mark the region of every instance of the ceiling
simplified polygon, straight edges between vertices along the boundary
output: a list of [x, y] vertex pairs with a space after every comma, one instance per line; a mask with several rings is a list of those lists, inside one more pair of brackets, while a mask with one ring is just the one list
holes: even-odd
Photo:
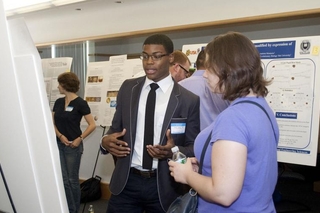
[[221, 25], [233, 21], [234, 24], [240, 19], [245, 21], [251, 19], [267, 17], [274, 14], [283, 14], [298, 11], [318, 10], [319, 14], [320, 6], [320, 1], [282, 0], [257, 1], [247, 0], [237, 1], [239, 0], [203, 0], [199, 1], [191, 0], [123, 0], [119, 1], [115, 0], [88, 0], [61, 6], [56, 6], [31, 12], [17, 13], [7, 16], [8, 20], [16, 18], [24, 18], [32, 38], [37, 46], [43, 46], [51, 44], [57, 44], [99, 39], [110, 39], [123, 36], [129, 36], [146, 33], [168, 31], [174, 29], [179, 30], [188, 28], [189, 29], [196, 25], [218, 23]]
[[[6, 16], [12, 16], [20, 14], [24, 14], [41, 10], [50, 9], [57, 7], [73, 4], [76, 6], [76, 4], [87, 1], [95, 1], [93, 0], [25, 0], [21, 1], [15, 0], [2, 0], [3, 2], [6, 13]], [[121, 0], [116, 2], [121, 3]]]
[[[71, 42], [74, 40], [87, 40], [87, 38], [102, 37], [109, 34], [113, 34], [111, 37], [120, 32], [132, 31], [133, 26], [129, 23], [134, 21], [138, 24], [142, 23], [135, 20], [140, 18], [140, 12], [134, 13], [139, 10], [136, 10], [132, 8], [137, 7], [142, 10], [151, 6], [156, 2], [160, 3], [163, 0], [83, 0], [85, 1], [58, 6], [52, 5], [47, 8], [39, 8], [32, 11], [8, 11], [7, 19], [23, 18], [27, 25], [31, 35], [36, 44], [41, 43], [60, 43]], [[131, 27], [125, 27], [127, 23]], [[118, 28], [124, 28], [123, 30], [119, 30]]]

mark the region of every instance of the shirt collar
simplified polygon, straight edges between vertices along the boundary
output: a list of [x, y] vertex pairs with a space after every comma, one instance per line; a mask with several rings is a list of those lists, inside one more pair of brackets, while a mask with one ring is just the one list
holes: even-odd
[[145, 88], [147, 87], [152, 83], [156, 83], [158, 84], [160, 89], [164, 92], [173, 84], [173, 80], [171, 75], [168, 75], [168, 76], [161, 80], [157, 82], [155, 82], [151, 80], [146, 77], [145, 84], [144, 82], [143, 89], [147, 89]]
[[197, 76], [203, 76], [203, 75], [205, 71], [206, 70], [197, 70], [190, 76], [194, 76], [192, 75]]

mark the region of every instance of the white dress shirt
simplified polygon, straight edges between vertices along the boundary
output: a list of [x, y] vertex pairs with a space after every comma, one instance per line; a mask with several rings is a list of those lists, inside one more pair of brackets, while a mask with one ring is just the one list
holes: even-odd
[[[171, 95], [174, 83], [170, 74], [167, 77], [158, 82], [154, 82], [147, 78], [142, 88], [139, 101], [139, 105], [138, 109], [136, 134], [135, 143], [132, 160], [131, 167], [134, 167], [140, 170], [145, 170], [142, 167], [143, 152], [144, 140], [145, 113], [147, 96], [150, 90], [150, 83], [156, 83], [160, 86], [156, 91], [156, 104], [155, 108], [154, 131], [154, 145], [159, 144], [160, 142], [160, 136], [165, 115], [170, 96]], [[152, 166], [153, 169], [157, 169], [158, 159], [154, 158]]]

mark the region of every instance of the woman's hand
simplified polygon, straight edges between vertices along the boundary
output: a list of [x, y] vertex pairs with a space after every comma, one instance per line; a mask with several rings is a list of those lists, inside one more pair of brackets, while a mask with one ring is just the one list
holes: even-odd
[[67, 146], [70, 146], [71, 143], [69, 142], [68, 138], [67, 138], [63, 135], [62, 134], [59, 138], [61, 142], [62, 143]]
[[69, 145], [71, 148], [75, 148], [79, 146], [82, 141], [82, 138], [79, 137], [77, 138], [73, 141], [72, 142], [71, 144], [69, 141]]
[[190, 158], [192, 165], [193, 171], [198, 173], [199, 168], [199, 164], [196, 158], [194, 157], [192, 158]]
[[193, 172], [198, 169], [197, 163], [197, 162], [196, 158], [187, 158], [187, 160], [185, 164], [178, 163], [171, 160], [168, 162], [170, 173], [171, 176], [174, 177], [175, 181], [178, 182], [185, 184], [188, 184], [187, 179], [189, 174]]

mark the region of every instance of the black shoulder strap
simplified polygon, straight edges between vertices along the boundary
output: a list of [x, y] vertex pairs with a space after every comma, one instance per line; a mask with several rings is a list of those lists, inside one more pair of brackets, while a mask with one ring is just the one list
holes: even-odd
[[267, 116], [270, 122], [274, 133], [275, 139], [276, 140], [277, 140], [275, 130], [270, 117], [265, 109], [259, 104], [253, 101], [245, 100], [243, 101], [241, 101], [234, 104], [235, 105], [241, 103], [248, 103], [253, 104], [257, 106], [262, 109]]
[[211, 134], [209, 134], [207, 139], [202, 150], [200, 161], [199, 166], [198, 173], [201, 174], [202, 174], [202, 170], [204, 157], [209, 143], [211, 139], [212, 130], [210, 133]]

